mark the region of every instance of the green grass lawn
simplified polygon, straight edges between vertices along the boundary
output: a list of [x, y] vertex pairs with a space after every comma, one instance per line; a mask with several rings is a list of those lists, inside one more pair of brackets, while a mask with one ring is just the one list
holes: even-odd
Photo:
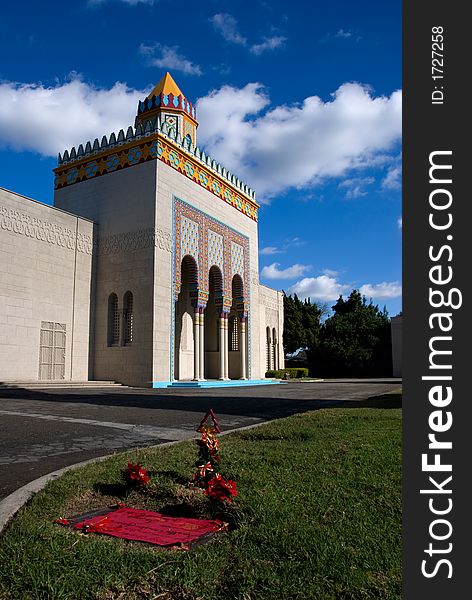
[[[56, 518], [123, 501], [132, 506], [158, 510], [166, 506], [180, 505], [189, 515], [210, 516], [208, 499], [185, 483], [192, 477], [197, 453], [194, 441], [168, 447], [118, 455], [111, 459], [70, 473], [51, 483], [19, 514], [0, 539], [0, 599], [135, 599], [188, 600], [226, 599], [253, 600], [401, 598], [401, 409], [401, 394], [370, 400], [363, 409], [358, 402], [347, 408], [334, 408], [310, 412], [221, 438], [222, 474], [237, 480], [239, 496], [226, 515], [233, 530], [191, 551], [169, 550], [92, 534], [86, 536], [52, 523]], [[119, 474], [129, 458], [142, 461], [153, 473], [153, 488], [144, 496], [136, 491], [125, 497]]]

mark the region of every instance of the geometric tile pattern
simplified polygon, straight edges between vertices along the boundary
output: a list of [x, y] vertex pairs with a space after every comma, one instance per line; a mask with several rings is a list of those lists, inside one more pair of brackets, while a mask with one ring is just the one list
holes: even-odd
[[231, 242], [231, 269], [234, 274], [238, 274], [242, 277], [244, 277], [244, 250], [242, 246], [234, 242]]
[[186, 217], [182, 217], [181, 222], [180, 236], [181, 244], [181, 256], [190, 255], [197, 260], [199, 251], [199, 238], [198, 223]]
[[223, 274], [223, 236], [217, 233], [211, 229], [208, 229], [208, 263], [210, 267], [214, 265], [218, 266]]
[[174, 197], [174, 294], [176, 298], [180, 290], [181, 278], [181, 263], [185, 254], [191, 254], [196, 260], [198, 272], [198, 293], [199, 305], [204, 306], [209, 292], [209, 271], [212, 265], [216, 265], [220, 268], [223, 280], [223, 295], [225, 299], [225, 309], [229, 309], [231, 305], [233, 275], [239, 274], [243, 281], [243, 290], [244, 300], [247, 305], [249, 297], [249, 238], [180, 199]]

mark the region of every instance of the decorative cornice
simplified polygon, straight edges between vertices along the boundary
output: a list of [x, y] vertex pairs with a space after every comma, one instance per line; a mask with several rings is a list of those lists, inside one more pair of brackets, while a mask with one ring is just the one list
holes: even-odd
[[84, 148], [81, 144], [77, 151], [73, 148], [58, 157], [58, 166], [55, 170], [55, 190], [100, 176], [147, 161], [158, 159], [164, 162], [252, 219], [257, 221], [259, 206], [255, 200], [255, 192], [244, 183], [197, 147], [193, 147], [189, 141], [184, 140], [164, 123], [160, 128], [158, 119], [146, 122], [143, 127], [140, 123], [135, 130], [129, 126], [126, 137], [122, 129], [117, 137], [113, 133], [108, 140], [105, 135], [100, 143], [96, 138], [93, 144], [88, 141]]
[[196, 116], [196, 109], [182, 94], [178, 95], [161, 93], [147, 98], [143, 101], [139, 101], [137, 119], [139, 120], [148, 113], [151, 114], [155, 113], [159, 109], [166, 109], [184, 111], [197, 125]]
[[168, 252], [172, 252], [172, 237], [170, 232], [163, 229], [155, 228], [148, 228], [135, 231], [116, 234], [99, 239], [98, 244], [98, 254], [103, 255], [132, 252], [143, 249], [155, 247]]
[[81, 233], [71, 229], [46, 220], [34, 217], [26, 213], [0, 206], [0, 229], [70, 250], [76, 250], [79, 252], [91, 255], [93, 250], [93, 240], [92, 235]]

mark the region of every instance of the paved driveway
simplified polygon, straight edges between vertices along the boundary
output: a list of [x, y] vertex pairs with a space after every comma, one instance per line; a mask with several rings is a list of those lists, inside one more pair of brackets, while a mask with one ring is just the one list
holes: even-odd
[[131, 448], [195, 437], [195, 429], [208, 408], [213, 408], [223, 431], [336, 404], [346, 400], [361, 400], [400, 388], [401, 379], [380, 380], [327, 380], [323, 382], [307, 383], [290, 382], [286, 384], [227, 389], [165, 390], [148, 390], [129, 388], [108, 390], [90, 389], [59, 389], [38, 391], [17, 389], [0, 389], [0, 499], [25, 484], [45, 474], [73, 463]]

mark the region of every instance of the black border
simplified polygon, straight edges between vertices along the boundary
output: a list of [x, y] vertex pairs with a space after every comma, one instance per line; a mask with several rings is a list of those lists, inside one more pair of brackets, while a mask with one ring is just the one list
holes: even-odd
[[[468, 589], [471, 527], [468, 516], [470, 501], [468, 488], [472, 473], [469, 461], [472, 457], [472, 385], [469, 344], [472, 329], [470, 320], [469, 217], [472, 200], [469, 189], [468, 141], [470, 124], [466, 107], [470, 75], [470, 25], [466, 15], [467, 3], [411, 0], [403, 3], [403, 262], [404, 295], [403, 328], [404, 428], [404, 578], [403, 597], [407, 600], [465, 599], [472, 596], [472, 592]], [[453, 499], [453, 508], [447, 516], [453, 528], [452, 535], [447, 542], [434, 542], [440, 547], [452, 543], [452, 552], [431, 559], [424, 552], [431, 540], [428, 529], [435, 516], [429, 511], [427, 495], [420, 494], [421, 489], [434, 487], [428, 484], [428, 475], [421, 470], [421, 455], [428, 451], [428, 416], [435, 408], [429, 403], [428, 392], [433, 383], [421, 379], [429, 373], [429, 341], [434, 332], [429, 328], [428, 317], [434, 311], [429, 304], [429, 270], [433, 264], [428, 255], [429, 246], [439, 247], [445, 242], [446, 232], [436, 231], [429, 226], [429, 195], [433, 187], [429, 182], [429, 155], [435, 150], [452, 150], [452, 185], [448, 186], [453, 195], [453, 224], [447, 234], [452, 234], [453, 259], [448, 263], [444, 258], [443, 265], [452, 265], [453, 279], [450, 285], [461, 290], [464, 303], [459, 309], [451, 310], [453, 321], [451, 350], [453, 399], [449, 407], [453, 417], [452, 427], [442, 438], [452, 440], [452, 450], [442, 452], [442, 461], [446, 463], [446, 457], [452, 461], [452, 493], [449, 497]], [[435, 25], [444, 27], [444, 82], [432, 81], [432, 29]], [[429, 568], [442, 557], [449, 559], [452, 565], [452, 577], [448, 579], [449, 569], [443, 564], [435, 577], [425, 578], [421, 571], [422, 560], [429, 559]], [[431, 96], [435, 83], [444, 86], [445, 97], [443, 105], [432, 105]], [[438, 480], [444, 480], [445, 473], [438, 473]]]

